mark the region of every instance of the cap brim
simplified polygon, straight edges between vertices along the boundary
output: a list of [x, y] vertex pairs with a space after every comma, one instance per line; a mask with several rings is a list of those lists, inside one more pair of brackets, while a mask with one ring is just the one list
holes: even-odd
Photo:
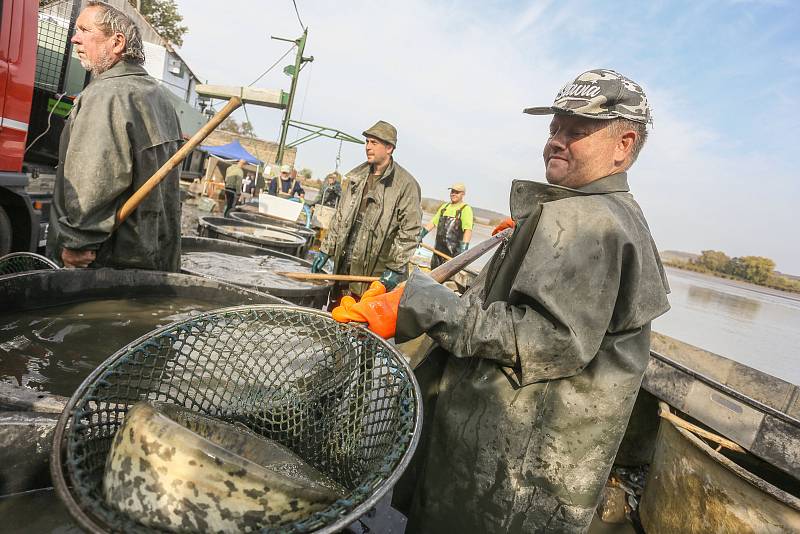
[[524, 109], [523, 113], [527, 114], [536, 115], [551, 115], [556, 113], [556, 108], [549, 106], [545, 107], [533, 107]]

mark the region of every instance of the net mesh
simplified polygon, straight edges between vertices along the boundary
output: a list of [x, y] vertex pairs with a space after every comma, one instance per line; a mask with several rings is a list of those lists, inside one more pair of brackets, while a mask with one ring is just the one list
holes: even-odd
[[45, 270], [58, 269], [57, 265], [46, 257], [33, 253], [24, 253], [13, 253], [0, 257], [0, 276], [35, 270]]
[[394, 347], [362, 328], [337, 323], [325, 314], [283, 306], [253, 306], [215, 311], [159, 330], [109, 358], [76, 392], [63, 440], [65, 444], [65, 468], [69, 497], [103, 527], [127, 532], [142, 531], [142, 526], [105, 504], [102, 493], [102, 477], [111, 442], [129, 407], [141, 400], [170, 402], [233, 423], [241, 423], [261, 435], [281, 443], [349, 490], [349, 494], [328, 508], [299, 521], [283, 525], [274, 532], [310, 532], [344, 519], [355, 521], [354, 508], [387, 492], [390, 477], [413, 451], [418, 424], [419, 392], [411, 370]]
[[59, 92], [63, 90], [66, 62], [71, 51], [71, 46], [69, 41], [74, 22], [80, 2], [72, 0], [56, 0], [58, 1], [42, 2], [39, 9], [39, 25], [37, 35], [37, 49], [35, 79], [35, 85], [42, 89], [53, 92]]

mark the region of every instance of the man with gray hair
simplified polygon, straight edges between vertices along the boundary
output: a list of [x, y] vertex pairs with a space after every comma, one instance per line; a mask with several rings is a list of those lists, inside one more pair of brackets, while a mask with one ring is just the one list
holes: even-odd
[[179, 169], [175, 169], [154, 191], [150, 193], [128, 219], [115, 229], [115, 215], [120, 206], [178, 150], [182, 137], [176, 112], [164, 90], [141, 66], [145, 60], [139, 29], [127, 15], [106, 3], [90, 0], [77, 19], [72, 43], [83, 67], [92, 73], [93, 79], [77, 99], [61, 136], [58, 167], [48, 237], [48, 255], [66, 268], [97, 267], [130, 268], [178, 271], [180, 266], [180, 228]]
[[517, 180], [511, 184], [509, 199], [514, 231], [462, 298], [418, 270], [412, 274], [404, 288], [381, 294], [379, 287], [359, 303], [348, 302], [331, 312], [335, 320], [368, 322], [371, 329], [400, 343], [427, 333], [428, 350], [417, 352], [413, 359], [424, 398], [422, 434], [414, 459], [394, 489], [394, 505], [409, 515], [406, 533], [482, 533], [585, 532], [589, 526], [627, 424], [649, 357], [651, 321], [668, 310], [666, 277], [643, 213], [629, 191], [627, 174], [643, 144], [651, 113], [642, 87], [613, 70], [597, 69], [583, 73], [561, 91], [551, 106], [525, 109], [526, 114], [553, 114], [543, 152], [546, 183]]

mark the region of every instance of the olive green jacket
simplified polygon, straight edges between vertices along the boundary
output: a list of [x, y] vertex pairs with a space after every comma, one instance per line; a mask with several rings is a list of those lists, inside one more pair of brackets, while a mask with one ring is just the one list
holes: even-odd
[[516, 180], [512, 185], [511, 214], [518, 223], [511, 239], [499, 249], [468, 292], [460, 298], [419, 271], [411, 275], [400, 303], [396, 341], [401, 342], [426, 332], [436, 343], [416, 372], [425, 397], [423, 435], [411, 466], [395, 489], [395, 506], [410, 513], [407, 533], [459, 532], [468, 533], [584, 532], [588, 527], [626, 427], [649, 357], [651, 321], [668, 310], [668, 287], [657, 251], [642, 213], [629, 191], [624, 172], [595, 181], [580, 190]]
[[60, 264], [61, 248], [96, 251], [95, 267], [133, 268], [178, 271], [180, 267], [180, 227], [179, 168], [174, 169], [117, 230], [113, 231], [116, 212], [129, 197], [176, 152], [181, 142], [181, 130], [175, 110], [161, 86], [142, 67], [121, 61], [89, 83], [76, 101], [61, 136], [58, 167], [51, 212], [47, 254]]
[[[354, 239], [349, 274], [373, 276], [378, 276], [387, 268], [400, 272], [407, 272], [409, 262], [417, 248], [422, 216], [419, 185], [413, 176], [393, 160], [369, 192], [362, 225], [357, 236], [349, 236], [362, 200], [362, 196], [371, 166], [365, 162], [346, 174], [349, 182], [338, 204], [328, 232], [319, 250], [333, 257], [335, 267], [338, 271], [342, 254], [346, 248], [348, 239]], [[363, 293], [364, 284], [351, 284], [351, 290], [357, 294]]]
[[229, 189], [233, 189], [238, 194], [242, 193], [243, 173], [241, 168], [237, 165], [231, 165], [227, 170], [225, 176], [225, 188]]

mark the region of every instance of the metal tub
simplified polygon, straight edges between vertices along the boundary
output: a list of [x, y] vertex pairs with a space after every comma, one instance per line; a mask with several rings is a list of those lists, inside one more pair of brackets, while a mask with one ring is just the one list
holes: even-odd
[[[306, 270], [310, 269], [311, 262], [292, 256], [275, 251], [249, 245], [216, 239], [183, 236], [182, 241], [182, 252], [214, 252], [237, 257], [248, 257], [269, 256], [291, 261]], [[304, 288], [288, 287], [286, 285], [272, 284], [268, 281], [258, 285], [247, 284], [236, 281], [236, 265], [231, 265], [231, 278], [226, 281], [246, 288], [265, 292], [301, 306], [321, 309], [327, 304], [328, 296], [333, 284], [319, 284], [307, 283]], [[201, 270], [196, 270], [183, 266], [183, 272], [199, 276], [209, 276]]]
[[[221, 282], [183, 274], [152, 271], [99, 269], [61, 269], [0, 276], [0, 301], [4, 315], [20, 314], [56, 306], [82, 303], [97, 300], [151, 297], [185, 298], [206, 302], [205, 311], [235, 305], [266, 304], [289, 304], [280, 298]], [[49, 393], [0, 382], [0, 496], [42, 488], [51, 486], [48, 468], [48, 459], [55, 419], [68, 399]], [[93, 370], [81, 365], [71, 380], [80, 381]], [[129, 339], [104, 355], [103, 360], [142, 334], [134, 331]], [[9, 374], [0, 361], [0, 376]], [[95, 338], [101, 338], [104, 332], [88, 332]], [[59, 354], [52, 354], [51, 361], [58, 362]], [[73, 391], [63, 391], [63, 396]]]
[[642, 525], [648, 534], [727, 532], [735, 533], [800, 533], [800, 482], [757, 460], [751, 455], [732, 452], [718, 452], [692, 433], [676, 426], [670, 421], [662, 420], [654, 455], [643, 494], [640, 510]]
[[278, 227], [303, 236], [308, 243], [303, 251], [303, 258], [307, 253], [309, 248], [313, 243], [316, 237], [316, 233], [313, 229], [307, 228], [301, 224], [285, 220], [272, 216], [256, 212], [244, 211], [231, 211], [229, 216], [237, 220], [263, 225], [270, 227]]
[[198, 225], [198, 234], [202, 237], [207, 237], [248, 244], [300, 257], [307, 245], [305, 237], [284, 228], [268, 228], [261, 224], [256, 224], [229, 218], [208, 216], [199, 218]]

